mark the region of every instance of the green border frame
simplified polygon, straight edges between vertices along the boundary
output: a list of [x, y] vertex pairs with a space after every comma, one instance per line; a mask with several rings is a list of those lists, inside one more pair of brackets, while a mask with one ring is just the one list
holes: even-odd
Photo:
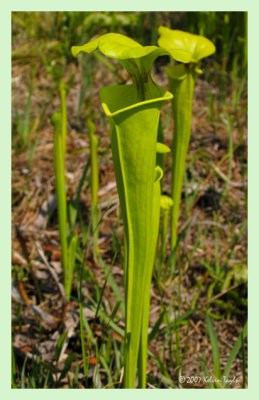
[[[35, 396], [35, 392], [30, 390], [11, 389], [11, 276], [10, 272], [11, 258], [11, 11], [83, 11], [87, 10], [92, 11], [248, 11], [248, 36], [249, 40], [248, 49], [249, 54], [248, 73], [249, 113], [248, 118], [249, 136], [248, 134], [249, 161], [248, 178], [249, 182], [248, 197], [249, 216], [248, 221], [248, 231], [249, 243], [248, 248], [249, 270], [249, 294], [249, 348], [248, 353], [249, 367], [248, 389], [226, 389], [219, 391], [208, 389], [180, 389], [176, 391], [161, 389], [145, 389], [145, 391], [139, 389], [127, 390], [123, 389], [97, 390], [59, 389], [58, 393], [55, 389], [37, 389], [37, 398], [44, 398], [47, 394], [50, 398], [59, 397], [66, 400], [72, 396], [80, 398], [87, 396], [94, 399], [104, 397], [109, 400], [117, 398], [130, 399], [134, 397], [154, 399], [159, 395], [167, 399], [205, 398], [209, 395], [211, 400], [219, 396], [229, 400], [243, 397], [254, 399], [259, 396], [258, 381], [259, 377], [258, 366], [259, 354], [257, 340], [259, 326], [258, 321], [258, 306], [259, 302], [257, 297], [259, 268], [257, 264], [258, 230], [258, 199], [259, 195], [257, 155], [259, 144], [259, 135], [257, 124], [259, 102], [257, 94], [258, 89], [258, 21], [259, 3], [255, 5], [255, 0], [218, 0], [212, 3], [204, 0], [181, 0], [177, 8], [177, 3], [172, 0], [162, 0], [158, 2], [151, 0], [131, 0], [131, 2], [97, 0], [90, 4], [84, 0], [75, 0], [67, 4], [59, 0], [55, 1], [47, 0], [37, 2], [30, 0], [25, 1], [11, 0], [1, 4], [0, 25], [2, 44], [0, 73], [1, 85], [1, 135], [3, 144], [0, 148], [1, 196], [0, 195], [1, 225], [0, 229], [2, 286], [0, 291], [1, 319], [1, 334], [0, 389], [3, 398], [10, 399], [17, 397], [27, 399]], [[208, 395], [207, 390], [211, 390]]]

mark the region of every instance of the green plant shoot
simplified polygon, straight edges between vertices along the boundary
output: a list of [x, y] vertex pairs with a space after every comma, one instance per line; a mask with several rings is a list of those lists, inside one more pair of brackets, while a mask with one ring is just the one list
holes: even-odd
[[65, 167], [64, 142], [62, 132], [62, 116], [60, 110], [59, 110], [52, 116], [51, 121], [55, 129], [54, 136], [54, 165], [56, 185], [57, 207], [58, 213], [59, 231], [61, 248], [62, 256], [62, 265], [64, 278], [64, 282], [65, 292], [67, 296], [66, 290], [68, 279], [68, 271], [67, 248], [67, 204], [66, 200], [65, 177]]
[[135, 388], [136, 373], [138, 364], [139, 387], [146, 388], [146, 368], [147, 334], [151, 278], [154, 261], [159, 222], [160, 180], [162, 176], [161, 168], [156, 168], [156, 146], [160, 109], [164, 101], [172, 98], [172, 94], [155, 84], [151, 77], [151, 68], [154, 61], [158, 56], [167, 53], [155, 46], [144, 47], [133, 40], [119, 34], [110, 33], [102, 36], [82, 46], [72, 47], [72, 53], [75, 57], [81, 51], [91, 53], [97, 49], [107, 57], [116, 58], [127, 70], [131, 77], [133, 83], [129, 85], [120, 85], [101, 88], [100, 95], [102, 106], [109, 119], [111, 130], [111, 143], [116, 179], [124, 225], [124, 275], [126, 320], [125, 335], [124, 388]]
[[161, 240], [161, 244], [159, 262], [159, 267], [158, 276], [160, 276], [162, 264], [163, 264], [165, 259], [166, 253], [167, 236], [168, 232], [168, 225], [169, 215], [171, 211], [173, 205], [173, 201], [169, 196], [163, 195], [162, 195], [160, 199], [160, 206], [162, 219]]
[[177, 242], [177, 235], [179, 212], [183, 179], [184, 175], [185, 162], [189, 145], [191, 131], [192, 115], [192, 105], [195, 80], [196, 76], [201, 72], [197, 64], [201, 59], [214, 53], [215, 51], [215, 46], [210, 40], [202, 36], [176, 30], [172, 30], [160, 25], [159, 30], [160, 37], [158, 41], [159, 46], [168, 51], [171, 57], [176, 61], [180, 62], [180, 64], [176, 64], [171, 67], [166, 69], [168, 76], [170, 89], [174, 95], [172, 102], [174, 119], [174, 131], [172, 149], [172, 195], [173, 203], [171, 221], [171, 250], [174, 250]]
[[66, 97], [66, 91], [65, 87], [64, 82], [63, 80], [60, 81], [59, 90], [60, 94], [61, 114], [61, 127], [63, 144], [64, 150], [63, 148], [64, 158], [64, 164], [65, 162], [66, 149], [67, 129], [67, 116]]
[[67, 237], [67, 203], [66, 198], [65, 175], [66, 138], [67, 134], [67, 122], [66, 99], [66, 93], [63, 81], [61, 81], [59, 86], [60, 92], [61, 111], [59, 110], [52, 116], [51, 121], [55, 129], [54, 136], [54, 165], [56, 185], [57, 205], [58, 213], [59, 229], [62, 258], [62, 265], [64, 280], [64, 284], [66, 299], [69, 300], [72, 286], [73, 273], [75, 264], [76, 251], [78, 243], [78, 236], [75, 232], [70, 235], [70, 241]]

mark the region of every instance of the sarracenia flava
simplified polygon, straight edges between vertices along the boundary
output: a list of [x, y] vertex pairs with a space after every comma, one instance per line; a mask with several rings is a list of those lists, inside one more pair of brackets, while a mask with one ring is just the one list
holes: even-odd
[[60, 81], [60, 91], [61, 109], [54, 113], [51, 119], [51, 121], [55, 129], [54, 136], [54, 164], [56, 187], [57, 205], [59, 225], [59, 231], [62, 256], [62, 265], [64, 281], [65, 297], [69, 301], [72, 287], [73, 275], [75, 266], [76, 256], [76, 251], [78, 244], [78, 234], [73, 230], [69, 232], [67, 225], [67, 203], [66, 198], [65, 175], [66, 140], [67, 132], [67, 122], [66, 99], [66, 93], [63, 81]]
[[201, 59], [214, 53], [215, 51], [215, 46], [210, 40], [200, 35], [196, 35], [160, 26], [159, 31], [160, 37], [158, 41], [159, 46], [168, 52], [172, 58], [181, 63], [165, 69], [168, 75], [170, 89], [174, 95], [172, 102], [174, 119], [174, 131], [172, 149], [172, 196], [173, 202], [171, 224], [171, 250], [174, 250], [177, 242], [177, 231], [181, 194], [184, 174], [185, 162], [189, 145], [191, 131], [192, 113], [192, 104], [195, 80], [196, 76], [201, 72], [198, 67], [198, 63]]
[[157, 57], [167, 52], [155, 46], [144, 47], [133, 40], [119, 34], [109, 33], [91, 41], [84, 45], [72, 47], [72, 53], [75, 57], [81, 51], [88, 53], [98, 50], [106, 56], [117, 59], [127, 70], [132, 80], [133, 84], [104, 87], [100, 90], [100, 96], [103, 109], [109, 120], [111, 128], [111, 143], [116, 179], [124, 225], [124, 276], [126, 312], [124, 378], [124, 388], [135, 388], [136, 372], [138, 367], [139, 387], [146, 388], [146, 380], [147, 332], [149, 317], [149, 305], [152, 270], [154, 262], [159, 223], [160, 185], [159, 181], [163, 174], [161, 168], [156, 166], [156, 150], [157, 134], [160, 111], [163, 102], [172, 98], [172, 94], [155, 84], [151, 77], [152, 64]]

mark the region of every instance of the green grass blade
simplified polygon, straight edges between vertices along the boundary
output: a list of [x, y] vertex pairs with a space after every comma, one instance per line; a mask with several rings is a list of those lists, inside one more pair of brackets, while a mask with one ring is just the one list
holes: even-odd
[[11, 366], [12, 378], [12, 383], [11, 381], [12, 388], [16, 388], [17, 387], [16, 382], [16, 362], [14, 352], [13, 345], [11, 346], [12, 350], [11, 349], [12, 353]]
[[65, 377], [71, 368], [71, 366], [77, 355], [75, 354], [77, 353], [73, 353], [71, 354], [67, 357], [65, 361], [63, 370], [62, 370], [59, 380], [59, 382]]
[[64, 342], [67, 336], [67, 333], [69, 332], [64, 332], [59, 338], [56, 345], [55, 352], [55, 361], [58, 362], [62, 349]]
[[229, 115], [228, 118], [225, 122], [227, 128], [228, 136], [228, 162], [227, 179], [226, 184], [224, 190], [222, 194], [223, 197], [227, 195], [229, 188], [230, 183], [232, 174], [233, 160], [233, 141], [232, 126]]
[[122, 308], [123, 315], [125, 315], [125, 306], [121, 292], [112, 274], [109, 273], [110, 269], [103, 260], [99, 255], [98, 260], [105, 273], [109, 283], [113, 291], [116, 296], [117, 300], [120, 301], [121, 305], [121, 310]]
[[25, 373], [27, 360], [27, 356], [26, 354], [22, 368], [21, 375], [21, 384], [20, 384], [22, 389], [26, 388], [25, 387]]
[[212, 382], [207, 378], [211, 378], [210, 377], [211, 374], [210, 374], [207, 366], [205, 362], [201, 357], [202, 356], [198, 355], [198, 359], [201, 365], [204, 375], [204, 376], [207, 381], [208, 385], [210, 389], [214, 389], [215, 387]]
[[211, 320], [208, 314], [206, 312], [205, 316], [209, 337], [212, 349], [213, 358], [214, 370], [214, 374], [217, 379], [220, 379], [221, 375], [220, 360], [220, 353], [218, 340], [215, 331]]
[[35, 75], [36, 71], [35, 65], [34, 65], [32, 70], [28, 96], [26, 105], [24, 118], [21, 123], [20, 128], [20, 135], [23, 147], [28, 145], [29, 144], [30, 124], [31, 104], [32, 95], [33, 87], [33, 79]]
[[148, 343], [149, 343], [154, 339], [156, 335], [159, 330], [161, 324], [162, 324], [165, 314], [165, 312], [167, 311], [163, 310], [160, 315], [153, 328], [148, 337]]
[[99, 359], [107, 375], [108, 379], [108, 384], [109, 388], [114, 388], [113, 381], [111, 373], [110, 368], [105, 359], [100, 353], [99, 355]]
[[223, 375], [224, 379], [227, 379], [229, 375], [231, 368], [236, 357], [238, 353], [242, 346], [242, 336], [244, 341], [247, 335], [247, 322], [246, 322], [242, 330], [242, 331], [238, 337], [228, 359], [226, 366], [224, 370]]
[[89, 362], [89, 356], [87, 359], [86, 352], [86, 343], [84, 331], [83, 311], [83, 309], [82, 304], [80, 301], [79, 305], [80, 317], [80, 331], [81, 347], [83, 363], [83, 368], [85, 380], [85, 386], [88, 387], [88, 380]]
[[31, 108], [31, 99], [32, 95], [33, 85], [32, 81], [31, 81], [29, 89], [29, 92], [26, 107], [25, 111], [25, 115], [22, 127], [22, 133], [21, 131], [23, 145], [26, 145], [28, 141], [29, 131], [29, 124]]

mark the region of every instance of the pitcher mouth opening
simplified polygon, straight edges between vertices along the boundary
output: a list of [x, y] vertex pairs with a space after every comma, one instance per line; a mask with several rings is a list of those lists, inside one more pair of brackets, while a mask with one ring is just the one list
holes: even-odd
[[171, 93], [159, 86], [156, 86], [156, 94], [159, 95], [144, 101], [140, 101], [137, 97], [136, 89], [134, 85], [116, 85], [114, 86], [109, 86], [101, 88], [99, 93], [101, 101], [102, 106], [105, 113], [108, 117], [112, 117], [129, 110], [154, 103], [163, 102], [167, 100], [170, 100], [174, 97]]

